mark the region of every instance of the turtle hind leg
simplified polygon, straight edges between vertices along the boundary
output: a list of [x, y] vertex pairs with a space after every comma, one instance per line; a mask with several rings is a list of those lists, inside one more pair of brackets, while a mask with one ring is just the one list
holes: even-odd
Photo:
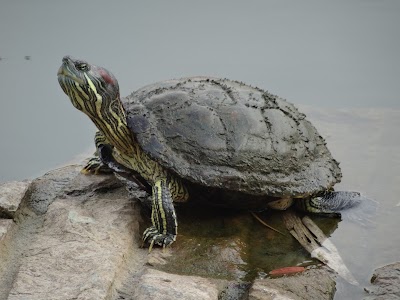
[[362, 197], [359, 192], [339, 191], [327, 191], [315, 197], [308, 198], [302, 199], [296, 199], [295, 204], [297, 208], [303, 211], [312, 213], [325, 215], [340, 216], [340, 211], [348, 209], [357, 206], [362, 201]]
[[152, 188], [152, 210], [151, 217], [152, 225], [143, 232], [143, 243], [149, 243], [149, 253], [152, 249], [153, 245], [158, 245], [164, 248], [170, 245], [176, 240], [177, 230], [177, 220], [172, 198], [167, 179], [162, 179], [155, 182]]

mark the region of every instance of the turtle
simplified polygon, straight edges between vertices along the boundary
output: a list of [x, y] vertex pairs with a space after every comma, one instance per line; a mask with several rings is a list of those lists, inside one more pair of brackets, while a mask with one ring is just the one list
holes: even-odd
[[151, 226], [143, 232], [143, 243], [149, 244], [149, 250], [155, 245], [166, 247], [176, 241], [178, 225], [174, 204], [194, 198], [204, 199], [219, 205], [255, 209], [286, 209], [294, 204], [303, 211], [328, 215], [339, 214], [340, 210], [355, 206], [360, 202], [360, 193], [348, 191], [334, 191], [333, 186], [341, 180], [342, 174], [338, 162], [332, 156], [324, 139], [303, 113], [286, 100], [261, 89], [238, 81], [211, 77], [189, 77], [164, 81], [148, 85], [125, 97], [120, 97], [118, 82], [113, 74], [106, 69], [66, 55], [58, 72], [58, 81], [63, 91], [70, 99], [74, 107], [83, 112], [91, 119], [98, 129], [95, 135], [96, 154], [84, 167], [82, 172], [87, 174], [111, 171], [135, 182], [151, 194]]

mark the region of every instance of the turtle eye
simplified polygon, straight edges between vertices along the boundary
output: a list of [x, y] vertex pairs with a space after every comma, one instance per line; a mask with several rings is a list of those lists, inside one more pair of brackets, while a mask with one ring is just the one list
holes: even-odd
[[77, 69], [83, 71], [88, 71], [89, 69], [89, 67], [87, 63], [77, 63], [76, 66]]

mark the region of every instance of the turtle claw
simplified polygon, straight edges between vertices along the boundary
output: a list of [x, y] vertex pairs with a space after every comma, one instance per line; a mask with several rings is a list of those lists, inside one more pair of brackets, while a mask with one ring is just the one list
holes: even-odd
[[158, 245], [163, 247], [163, 249], [172, 244], [176, 239], [176, 235], [167, 233], [168, 234], [163, 234], [159, 232], [157, 228], [155, 226], [151, 226], [145, 230], [143, 234], [143, 237], [142, 242], [143, 240], [142, 246], [143, 248], [145, 243], [150, 243], [149, 248], [149, 253], [151, 252], [154, 245]]
[[96, 156], [91, 158], [90, 158], [86, 165], [85, 165], [81, 171], [81, 173], [86, 175], [90, 174], [94, 174], [96, 175], [101, 174], [110, 173], [113, 171], [105, 165], [98, 156]]

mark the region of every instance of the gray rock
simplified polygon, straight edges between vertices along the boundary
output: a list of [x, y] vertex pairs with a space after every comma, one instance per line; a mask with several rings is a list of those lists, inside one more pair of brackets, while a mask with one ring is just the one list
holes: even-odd
[[156, 270], [148, 269], [139, 277], [135, 291], [131, 299], [140, 300], [162, 299], [165, 300], [197, 300], [201, 299], [208, 300], [218, 300], [218, 288], [212, 281], [205, 278], [194, 276], [185, 276], [167, 273]]
[[[220, 216], [216, 211], [213, 219], [205, 220], [193, 218], [193, 211], [186, 218], [181, 214], [181, 238], [174, 246], [165, 250], [155, 249], [149, 256], [147, 249], [140, 248], [143, 225], [139, 228], [140, 215], [138, 202], [130, 198], [147, 198], [131, 185], [129, 196], [124, 186], [114, 176], [84, 175], [79, 173], [81, 166], [76, 165], [62, 168], [50, 172], [32, 182], [14, 217], [15, 221], [9, 219], [0, 221], [0, 300], [73, 299], [200, 299], [243, 300], [249, 297], [249, 284], [244, 281], [248, 247], [245, 243], [253, 220], [247, 213], [244, 218], [240, 215], [225, 216], [222, 228]], [[321, 279], [321, 271], [315, 270], [309, 275], [267, 280], [256, 280], [250, 291], [250, 299], [269, 299], [267, 289], [295, 299], [330, 299], [320, 295], [329, 289], [331, 281]], [[218, 235], [226, 227], [224, 236], [210, 236], [209, 228], [219, 228]], [[314, 280], [318, 276], [318, 285], [306, 282]], [[205, 229], [204, 233], [198, 228], [199, 221]], [[307, 285], [307, 298], [302, 296]]]
[[[30, 201], [30, 205], [38, 211], [46, 211], [42, 225], [37, 231], [34, 239], [28, 246], [22, 259], [20, 268], [15, 277], [8, 299], [13, 300], [32, 299], [110, 299], [114, 283], [127, 257], [136, 251], [133, 232], [137, 232], [137, 220], [133, 203], [128, 200], [126, 190], [120, 186], [113, 176], [86, 176], [75, 172], [75, 176], [64, 181], [68, 176], [61, 177], [63, 182], [58, 182], [56, 178], [41, 178], [52, 186], [53, 192], [47, 190], [35, 191], [34, 201]], [[43, 200], [51, 204], [47, 207], [40, 203], [40, 194]], [[60, 187], [58, 193], [53, 187]]]
[[8, 231], [6, 238], [2, 241], [2, 245], [0, 251], [0, 300], [8, 299], [8, 295], [10, 291], [21, 264], [25, 261], [20, 258], [30, 256], [29, 250], [31, 245], [36, 238], [36, 234], [42, 229], [44, 221], [44, 216], [39, 214], [46, 211], [49, 204], [56, 199], [56, 196], [62, 194], [62, 190], [70, 180], [78, 175], [81, 166], [69, 166], [48, 172], [48, 173], [32, 182], [25, 196], [20, 204], [17, 212], [14, 216], [16, 222]]
[[335, 291], [335, 283], [330, 274], [330, 272], [324, 269], [310, 269], [298, 275], [273, 279], [259, 279], [254, 281], [249, 293], [249, 300], [303, 300], [316, 299], [320, 300], [327, 299], [333, 299]]
[[368, 287], [365, 289], [370, 295], [364, 299], [373, 300], [381, 300], [400, 299], [400, 262], [396, 263], [390, 264], [375, 270], [373, 275], [371, 281], [372, 286]]
[[16, 230], [17, 226], [12, 219], [0, 219], [0, 300], [7, 299], [8, 292], [13, 279], [13, 270], [18, 267], [18, 262], [10, 258], [15, 257], [16, 252], [14, 248], [10, 246], [12, 240], [13, 234]]
[[219, 295], [219, 300], [247, 300], [248, 298], [248, 294], [250, 287], [251, 284], [247, 282], [241, 282], [237, 281], [235, 282], [228, 282]]
[[9, 232], [11, 228], [14, 223], [13, 220], [9, 219], [0, 219], [0, 246], [1, 248], [2, 241], [5, 240], [6, 237], [8, 232]]
[[17, 181], [13, 181], [0, 184], [0, 216], [6, 217], [13, 218], [20, 204], [28, 189], [30, 182], [28, 181], [19, 182]]

